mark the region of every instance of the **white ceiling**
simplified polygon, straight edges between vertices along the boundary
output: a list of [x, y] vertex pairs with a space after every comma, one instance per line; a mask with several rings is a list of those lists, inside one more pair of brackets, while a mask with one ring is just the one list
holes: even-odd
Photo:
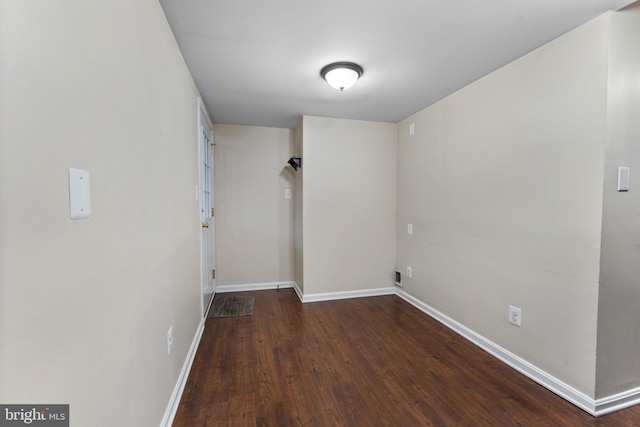
[[[389, 122], [398, 122], [464, 86], [608, 10], [616, 10], [634, 1], [630, 0], [253, 0], [160, 0], [186, 62], [214, 122], [219, 123], [290, 128], [295, 127], [303, 114], [330, 117]], [[364, 67], [364, 75], [353, 87], [342, 93], [332, 88], [320, 77], [319, 72], [324, 65], [337, 61], [354, 61]]]

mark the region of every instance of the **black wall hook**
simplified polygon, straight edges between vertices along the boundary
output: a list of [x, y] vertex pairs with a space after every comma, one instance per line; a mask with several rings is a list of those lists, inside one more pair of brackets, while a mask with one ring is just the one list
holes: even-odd
[[290, 165], [297, 171], [298, 168], [301, 167], [301, 158], [299, 157], [291, 157], [288, 161], [287, 163]]

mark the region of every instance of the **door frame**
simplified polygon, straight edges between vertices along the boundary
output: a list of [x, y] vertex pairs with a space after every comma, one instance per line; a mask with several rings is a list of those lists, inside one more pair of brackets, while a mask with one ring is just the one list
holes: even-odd
[[[211, 145], [214, 145], [213, 126], [211, 119], [202, 100], [201, 96], [198, 96], [197, 103], [197, 132], [198, 166], [198, 190], [199, 210], [198, 212], [200, 225], [202, 225], [202, 214], [204, 201], [202, 196], [203, 192], [202, 185], [202, 168], [203, 154], [201, 137], [201, 133], [206, 126], [210, 129], [209, 140]], [[216, 280], [210, 278], [209, 272], [204, 272], [207, 265], [205, 258], [209, 251], [206, 250], [207, 244], [205, 234], [201, 228], [200, 235], [200, 272], [201, 276], [200, 287], [200, 298], [201, 316], [204, 317], [209, 309], [213, 296], [205, 307], [205, 292], [211, 281], [213, 286], [213, 294], [215, 296], [216, 284]], [[213, 249], [213, 269], [216, 265], [215, 218], [215, 214], [210, 219], [209, 223], [212, 228], [213, 236], [210, 243]], [[211, 164], [211, 206], [215, 207], [213, 167], [214, 156], [212, 151], [205, 154], [210, 156]]]

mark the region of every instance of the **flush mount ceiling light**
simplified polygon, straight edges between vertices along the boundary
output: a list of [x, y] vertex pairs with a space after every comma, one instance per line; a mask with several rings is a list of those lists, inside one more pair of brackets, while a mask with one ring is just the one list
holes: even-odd
[[355, 63], [347, 62], [337, 62], [324, 66], [320, 72], [321, 76], [333, 87], [342, 91], [352, 86], [363, 74], [363, 68]]

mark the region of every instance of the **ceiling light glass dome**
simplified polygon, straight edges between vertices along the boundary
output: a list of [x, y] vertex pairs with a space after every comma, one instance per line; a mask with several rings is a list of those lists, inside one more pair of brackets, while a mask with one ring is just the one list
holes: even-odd
[[354, 63], [348, 62], [336, 62], [323, 67], [320, 73], [323, 78], [333, 87], [341, 91], [347, 89], [355, 84], [358, 79], [362, 76], [363, 72], [362, 67]]

